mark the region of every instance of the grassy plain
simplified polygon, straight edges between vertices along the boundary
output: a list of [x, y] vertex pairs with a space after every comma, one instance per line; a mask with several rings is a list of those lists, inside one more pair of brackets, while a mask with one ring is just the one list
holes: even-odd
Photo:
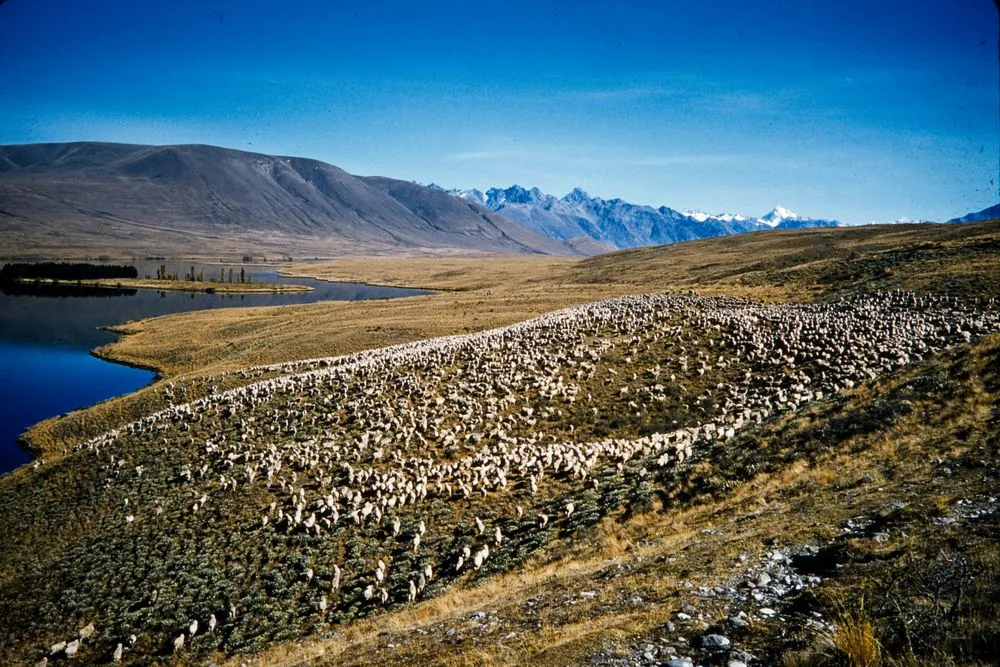
[[[985, 664], [980, 657], [1000, 635], [997, 520], [947, 523], [959, 500], [1000, 495], [1000, 336], [931, 359], [743, 435], [735, 446], [720, 448], [655, 494], [635, 499], [600, 520], [541, 548], [515, 570], [445, 590], [430, 600], [376, 617], [333, 626], [327, 638], [273, 645], [254, 664], [383, 664], [406, 659], [415, 664], [578, 664], [595, 660], [640, 661], [650, 645], [658, 658], [688, 652], [685, 644], [712, 630], [736, 636], [734, 628], [715, 628], [708, 622], [722, 612], [723, 600], [695, 592], [742, 584], [741, 573], [777, 545], [812, 544], [838, 569], [823, 572], [824, 586], [799, 596], [795, 612], [835, 618], [844, 632], [806, 633], [802, 620], [777, 623], [754, 619], [738, 639], [757, 655], [782, 655], [783, 664]], [[256, 364], [341, 354], [429, 337], [497, 327], [566, 306], [624, 294], [687, 290], [776, 301], [814, 301], [859, 292], [897, 288], [975, 298], [1000, 298], [1000, 221], [972, 225], [912, 226], [772, 232], [621, 252], [583, 260], [536, 257], [375, 258], [292, 265], [290, 275], [436, 289], [437, 294], [403, 299], [185, 313], [128, 324], [120, 341], [99, 351], [104, 356], [159, 369], [161, 380], [148, 389], [43, 423], [28, 436], [49, 461], [57, 459], [74, 443], [163, 405], [159, 388], [168, 380], [192, 397], [209, 389], [205, 381], [240, 383], [239, 376], [218, 374]], [[872, 520], [890, 539], [843, 529], [859, 516]], [[675, 634], [666, 628], [689, 606], [695, 621]], [[25, 468], [0, 482], [9, 491], [31, 472]]]

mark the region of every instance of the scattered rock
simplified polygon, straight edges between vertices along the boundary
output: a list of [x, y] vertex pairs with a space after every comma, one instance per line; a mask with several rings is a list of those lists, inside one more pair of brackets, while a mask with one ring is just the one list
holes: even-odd
[[694, 663], [692, 660], [685, 658], [677, 658], [668, 661], [665, 663], [665, 667], [694, 667]]
[[701, 646], [706, 649], [713, 650], [720, 650], [728, 648], [731, 643], [727, 637], [717, 634], [711, 634], [701, 637]]

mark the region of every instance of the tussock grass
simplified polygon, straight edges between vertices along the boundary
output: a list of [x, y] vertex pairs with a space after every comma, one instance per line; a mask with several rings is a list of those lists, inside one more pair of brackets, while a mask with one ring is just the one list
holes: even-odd
[[862, 599], [859, 612], [855, 614], [846, 613], [837, 619], [837, 629], [833, 637], [834, 647], [843, 654], [851, 667], [878, 667], [882, 662], [882, 652], [875, 628], [870, 619], [865, 616], [863, 612], [864, 604]]

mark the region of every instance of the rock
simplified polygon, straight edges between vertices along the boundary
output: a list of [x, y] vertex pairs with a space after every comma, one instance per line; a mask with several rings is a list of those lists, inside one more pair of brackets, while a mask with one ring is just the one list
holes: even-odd
[[702, 636], [701, 641], [701, 646], [706, 649], [713, 650], [721, 650], [729, 647], [731, 643], [729, 639], [723, 635], [713, 634]]
[[748, 664], [757, 659], [756, 656], [748, 652], [736, 649], [730, 652], [729, 657], [728, 655], [729, 660], [739, 662], [744, 664]]
[[758, 610], [761, 615], [767, 617], [772, 617], [777, 615], [777, 611], [768, 607], [764, 607]]
[[763, 587], [768, 585], [772, 581], [772, 577], [766, 572], [762, 572], [758, 577], [756, 583], [757, 587]]
[[692, 660], [685, 658], [677, 658], [668, 661], [663, 665], [666, 667], [694, 667], [694, 663]]
[[67, 641], [62, 641], [54, 644], [50, 647], [50, 655], [54, 655], [64, 651], [67, 645]]
[[738, 628], [744, 628], [748, 627], [748, 622], [744, 619], [738, 616], [728, 618], [729, 622], [733, 627]]
[[680, 622], [684, 623], [689, 622], [692, 618], [688, 613], [680, 612], [676, 615], [676, 619]]
[[730, 660], [726, 662], [726, 667], [747, 667], [747, 663], [739, 660]]

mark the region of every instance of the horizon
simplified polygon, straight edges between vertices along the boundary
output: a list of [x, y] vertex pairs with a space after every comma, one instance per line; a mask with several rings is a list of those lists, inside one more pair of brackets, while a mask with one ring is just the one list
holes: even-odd
[[284, 6], [269, 2], [189, 1], [162, 7], [13, 0], [0, 4], [0, 56], [8, 65], [0, 73], [6, 103], [0, 107], [0, 144], [99, 141], [162, 145], [192, 143], [322, 160], [356, 174], [385, 176], [456, 189], [486, 189], [510, 182], [551, 194], [580, 188], [594, 196], [674, 209], [758, 216], [779, 204], [808, 217], [860, 224], [876, 221], [951, 219], [996, 204], [1000, 149], [997, 12], [992, 3], [920, 3], [901, 14], [889, 2], [873, 7], [859, 1], [817, 7], [776, 0], [750, 7], [720, 2], [695, 8], [676, 2], [611, 6], [601, 2], [522, 4], [434, 2], [421, 8], [398, 2]]

